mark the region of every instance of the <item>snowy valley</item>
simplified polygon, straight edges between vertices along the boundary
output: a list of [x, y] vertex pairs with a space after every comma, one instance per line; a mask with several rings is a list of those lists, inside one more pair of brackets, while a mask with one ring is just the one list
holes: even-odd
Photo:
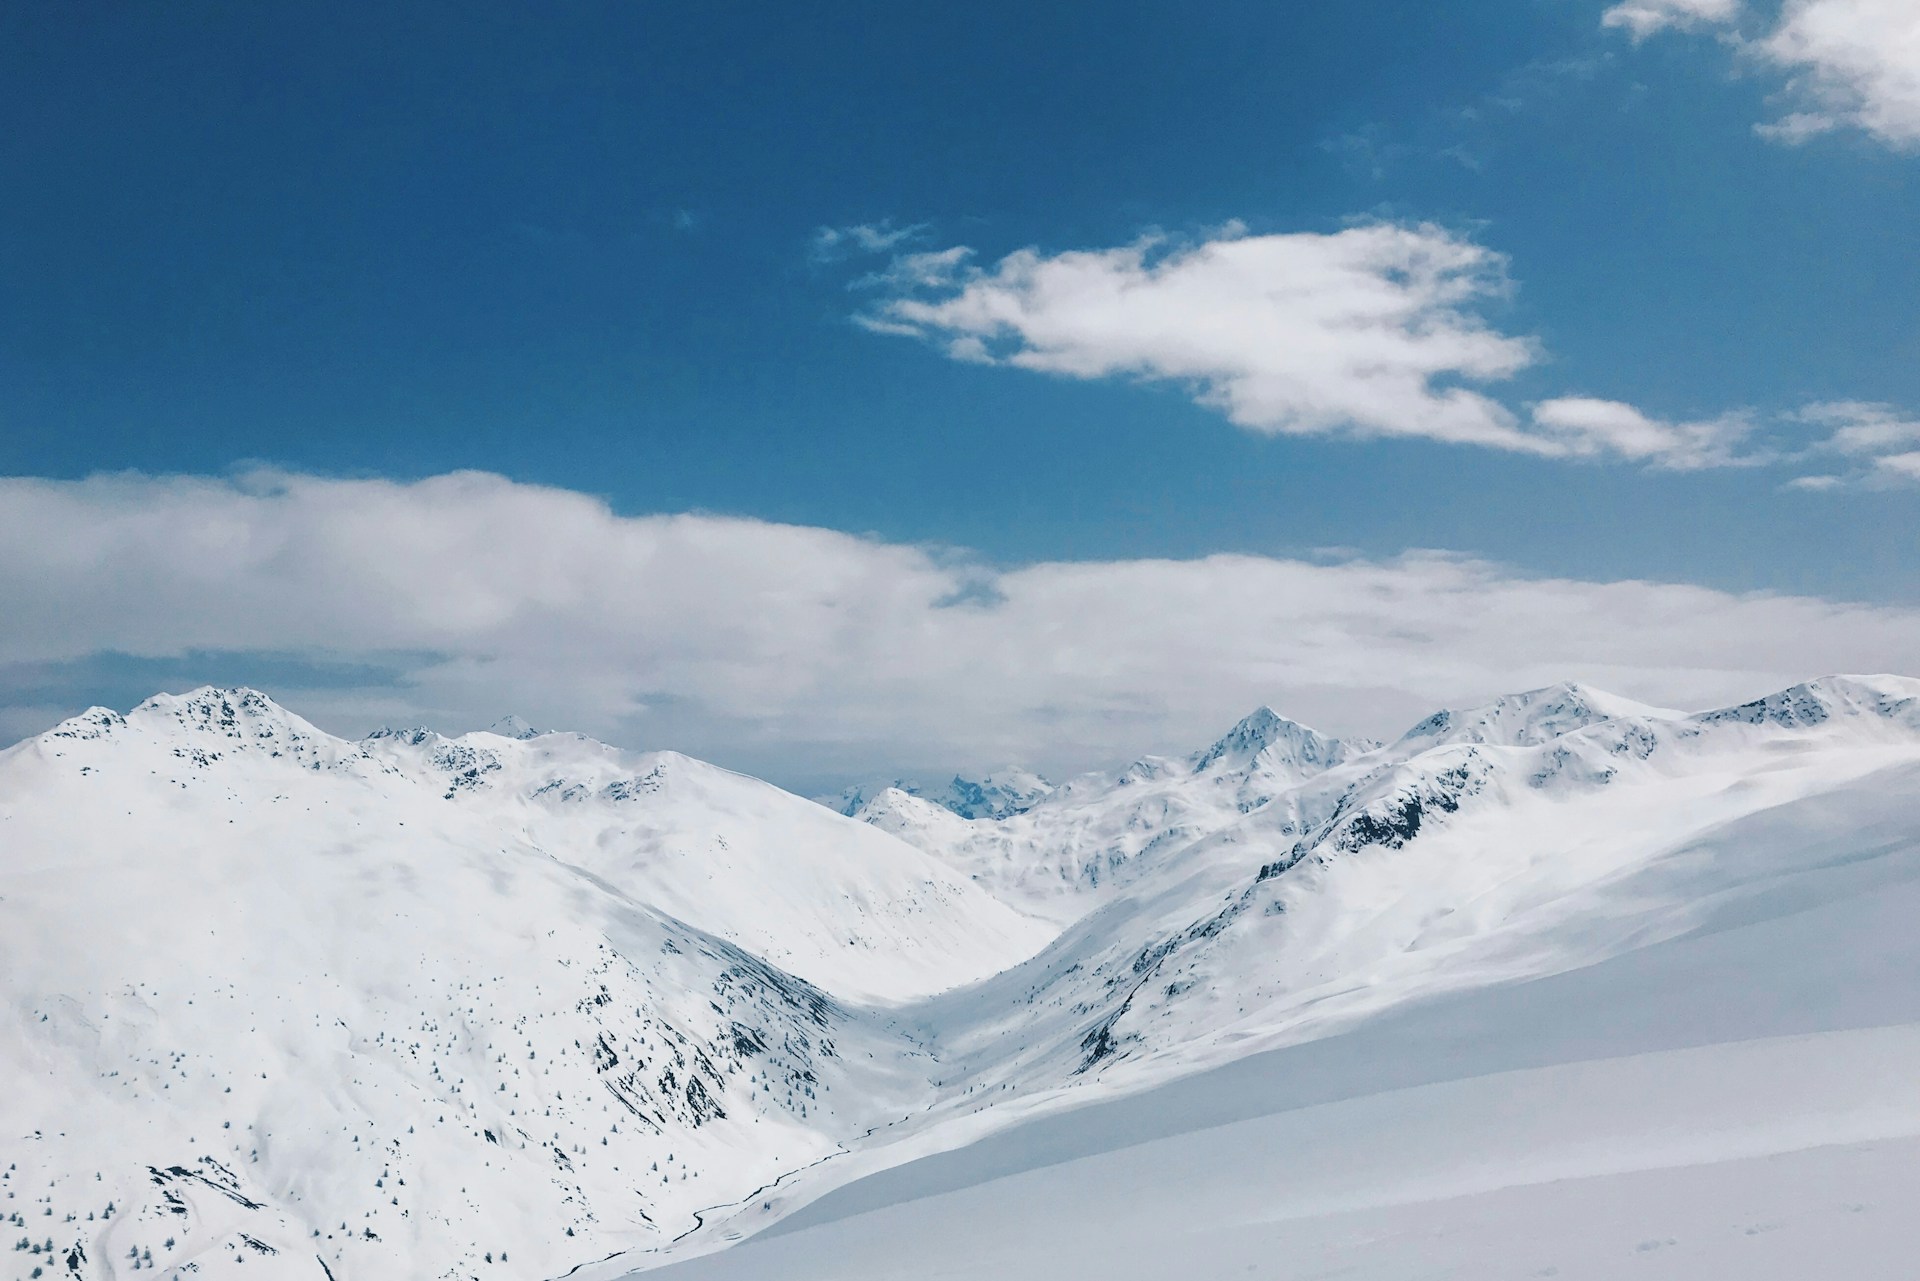
[[1837, 676], [1708, 713], [1672, 712], [1567, 684], [1435, 714], [1389, 744], [1329, 738], [1260, 708], [1207, 748], [1053, 784], [1018, 770], [940, 789], [855, 788], [833, 808], [671, 752], [637, 754], [514, 722], [454, 739], [411, 728], [342, 741], [248, 689], [157, 696], [124, 715], [97, 708], [0, 754], [0, 1167], [6, 1277], [610, 1278], [662, 1267], [667, 1277], [1165, 1276], [1190, 1268], [1306, 1277], [1352, 1254], [1361, 1275], [1398, 1277], [1444, 1201], [1459, 1275], [1616, 1275], [1552, 1235], [1610, 1230], [1583, 1194], [1652, 1218], [1715, 1198], [1745, 1195], [1776, 1218], [1828, 1183], [1865, 1208], [1688, 1253], [1662, 1235], [1621, 1241], [1638, 1275], [1715, 1275], [1753, 1240], [1789, 1262], [1852, 1231], [1867, 1252], [1911, 1247], [1883, 1206], [1910, 1193], [1920, 1104], [1920, 958], [1904, 922], [1920, 897], [1920, 680]]

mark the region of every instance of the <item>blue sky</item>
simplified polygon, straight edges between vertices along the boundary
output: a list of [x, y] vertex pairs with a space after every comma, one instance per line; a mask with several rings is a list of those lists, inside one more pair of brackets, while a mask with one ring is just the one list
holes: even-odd
[[[0, 43], [0, 173], [0, 475], [67, 483], [108, 471], [226, 478], [261, 464], [289, 475], [406, 483], [466, 468], [601, 498], [621, 517], [697, 511], [861, 534], [994, 566], [1215, 555], [1382, 561], [1433, 548], [1533, 578], [1670, 583], [1906, 609], [1920, 605], [1920, 477], [1879, 462], [1920, 448], [1908, 429], [1920, 412], [1920, 109], [1902, 95], [1920, 70], [1861, 67], [1857, 48], [1782, 44], [1794, 14], [1759, 0], [1642, 0], [1639, 19], [1584, 0], [1487, 0], [1471, 6], [1361, 0], [1348, 4], [832, 6], [642, 4], [14, 7]], [[1312, 255], [1369, 226], [1480, 254], [1469, 296], [1438, 321], [1528, 350], [1498, 375], [1440, 368], [1429, 387], [1484, 395], [1521, 445], [1492, 446], [1314, 416], [1358, 386], [1309, 390], [1307, 409], [1222, 411], [1222, 399], [1268, 375], [1259, 351], [1201, 352], [1227, 371], [1193, 375], [1184, 336], [1206, 330], [1206, 291], [1139, 295], [1146, 326], [1117, 358], [999, 270], [1005, 255], [1115, 254], [1157, 231], [1135, 284], [1188, 254], [1275, 238]], [[155, 621], [150, 644], [85, 635], [12, 650], [23, 718], [73, 703], [123, 647], [178, 673], [192, 648]], [[971, 323], [949, 308], [901, 335], [898, 304], [962, 299], [1027, 308], [1035, 328], [987, 333], [995, 364], [950, 357]], [[1884, 0], [1801, 0], [1873, 37], [1913, 23]], [[973, 256], [922, 289], [901, 287], [903, 257], [966, 246]], [[302, 637], [223, 646], [278, 674]], [[357, 671], [379, 647], [353, 639], [307, 655]], [[1666, 432], [1645, 448], [1620, 446], [1627, 430]], [[1057, 754], [1098, 754], [1085, 734]]]

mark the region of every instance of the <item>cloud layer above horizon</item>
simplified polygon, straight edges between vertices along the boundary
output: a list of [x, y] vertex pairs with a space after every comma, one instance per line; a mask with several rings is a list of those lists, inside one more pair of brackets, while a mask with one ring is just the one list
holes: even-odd
[[[1245, 556], [987, 566], [959, 551], [884, 543], [831, 530], [712, 515], [619, 516], [593, 496], [463, 472], [408, 483], [261, 472], [223, 478], [110, 475], [75, 481], [0, 479], [0, 697], [10, 738], [36, 731], [74, 710], [86, 664], [105, 655], [152, 659], [221, 654], [225, 679], [261, 685], [336, 733], [414, 721], [457, 732], [510, 713], [637, 747], [673, 747], [799, 785], [905, 770], [1026, 762], [1054, 772], [1198, 746], [1261, 702], [1334, 732], [1393, 735], [1434, 707], [1573, 678], [1661, 704], [1707, 707], [1827, 672], [1898, 670], [1920, 652], [1920, 611], [1658, 583], [1545, 579], [1446, 552], [1416, 552], [1386, 561]], [[369, 676], [303, 683], [299, 662]], [[64, 671], [76, 688], [49, 696], [49, 674]]]

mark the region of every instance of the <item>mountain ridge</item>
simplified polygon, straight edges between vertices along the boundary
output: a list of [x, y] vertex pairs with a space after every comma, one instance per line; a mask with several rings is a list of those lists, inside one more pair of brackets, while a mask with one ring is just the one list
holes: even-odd
[[[1101, 1097], [1142, 1090], [1258, 1051], [1317, 1040], [1424, 1001], [1587, 967], [1697, 927], [1703, 904], [1752, 900], [1791, 878], [1877, 856], [1888, 838], [1865, 826], [1920, 800], [1920, 680], [1832, 676], [1706, 713], [1669, 712], [1568, 685], [1504, 697], [1388, 744], [1340, 744], [1261, 708], [1200, 751], [1065, 783], [1017, 814], [970, 819], [898, 790], [870, 798], [866, 824], [679, 753], [626, 753], [580, 736], [381, 730], [356, 743], [331, 737], [255, 690], [207, 688], [79, 714], [0, 753], [0, 1034], [0, 1126], [33, 1139], [18, 1175], [63, 1250], [84, 1250], [86, 1275], [133, 1275], [127, 1256], [208, 1274], [306, 1278], [396, 1275], [550, 1277], [612, 1252], [580, 1278], [681, 1258], [752, 1232], [845, 1180]], [[880, 831], [882, 812], [950, 844], [917, 850]], [[1873, 813], [1838, 797], [1875, 795]]]

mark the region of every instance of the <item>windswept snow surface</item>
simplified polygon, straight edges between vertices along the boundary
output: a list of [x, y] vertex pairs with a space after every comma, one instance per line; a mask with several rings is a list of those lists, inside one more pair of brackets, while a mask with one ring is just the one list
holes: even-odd
[[1330, 740], [1262, 708], [1208, 750], [1063, 784], [1018, 814], [910, 813], [894, 840], [869, 801], [864, 824], [683, 756], [633, 757], [570, 735], [381, 733], [360, 744], [334, 740], [247, 690], [157, 698], [125, 717], [96, 709], [0, 758], [0, 1203], [22, 1242], [0, 1276], [169, 1276], [607, 1278], [662, 1265], [685, 1277], [1325, 1275], [1802, 1276], [1815, 1256], [1871, 1278], [1918, 1243], [1887, 1206], [1912, 1195], [1920, 1104], [1920, 681], [1831, 677], [1738, 708], [1684, 715], [1565, 685], [1435, 717], [1388, 746]]

